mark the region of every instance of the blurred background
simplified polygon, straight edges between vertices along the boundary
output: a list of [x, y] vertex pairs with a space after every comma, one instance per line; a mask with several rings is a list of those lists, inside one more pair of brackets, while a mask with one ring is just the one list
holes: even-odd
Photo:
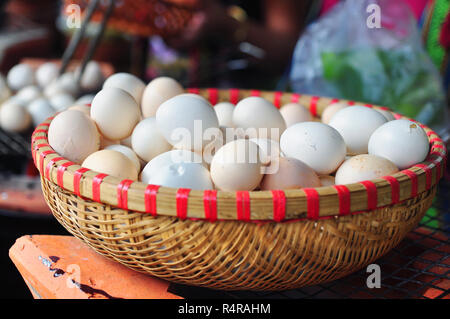
[[[298, 0], [227, 1], [211, 0], [112, 0], [114, 8], [107, 22], [102, 20], [108, 12], [109, 1], [101, 0], [86, 27], [86, 33], [74, 51], [73, 60], [80, 61], [85, 57], [93, 41], [99, 35], [99, 43], [94, 47], [92, 60], [100, 62], [104, 76], [117, 72], [128, 72], [136, 75], [147, 82], [158, 76], [169, 76], [175, 78], [185, 87], [208, 87], [295, 91], [301, 93], [348, 99], [386, 106], [431, 126], [448, 142], [450, 124], [448, 119], [449, 93], [450, 4], [448, 0], [349, 0], [345, 1], [331, 0], [314, 1]], [[16, 239], [24, 234], [66, 234], [65, 230], [53, 219], [42, 197], [38, 174], [33, 164], [30, 149], [31, 128], [24, 132], [13, 133], [0, 129], [0, 269], [3, 276], [0, 297], [18, 297], [29, 298], [30, 294], [18, 272], [8, 258], [7, 252]], [[22, 62], [35, 67], [47, 61], [60, 61], [71, 39], [80, 28], [91, 1], [83, 0], [0, 0], [0, 72], [5, 78], [11, 68]]]

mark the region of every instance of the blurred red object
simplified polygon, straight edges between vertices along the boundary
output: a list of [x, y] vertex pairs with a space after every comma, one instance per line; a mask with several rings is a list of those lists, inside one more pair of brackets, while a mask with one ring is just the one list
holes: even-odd
[[[186, 26], [194, 11], [198, 4], [198, 0], [124, 0], [117, 3], [114, 11], [108, 22], [109, 27], [134, 35], [143, 36], [157, 35], [166, 36], [177, 34]], [[64, 11], [65, 15], [73, 11], [68, 6], [78, 5], [81, 9], [82, 13], [86, 10], [90, 2], [85, 0], [65, 0]], [[93, 15], [93, 21], [101, 21], [108, 3], [101, 3]]]

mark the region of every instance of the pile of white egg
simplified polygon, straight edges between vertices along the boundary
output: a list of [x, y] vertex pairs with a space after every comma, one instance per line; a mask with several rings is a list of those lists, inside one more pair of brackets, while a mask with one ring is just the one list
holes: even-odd
[[35, 69], [27, 64], [19, 64], [10, 69], [7, 75], [6, 79], [0, 74], [0, 127], [6, 131], [19, 133], [26, 131], [32, 126], [36, 126], [43, 121], [57, 112], [63, 111], [69, 107], [77, 105], [83, 106], [85, 103], [89, 103], [93, 99], [93, 95], [87, 94], [77, 99], [81, 94], [89, 92], [95, 92], [99, 90], [104, 80], [103, 74], [99, 64], [94, 61], [90, 61], [86, 66], [85, 70], [78, 86], [76, 82], [76, 75], [79, 71], [79, 67], [73, 72], [67, 72], [59, 76], [59, 66], [52, 62], [48, 62], [44, 63]]
[[117, 73], [106, 79], [101, 90], [95, 95], [90, 106], [74, 106], [58, 114], [51, 122], [48, 133], [49, 142], [55, 151], [66, 158], [89, 169], [123, 179], [139, 180], [145, 183], [177, 188], [204, 189], [217, 189], [225, 191], [287, 189], [345, 184], [376, 178], [394, 173], [424, 160], [428, 153], [429, 142], [424, 130], [414, 122], [403, 120], [395, 120], [390, 112], [359, 106], [350, 106], [340, 103], [330, 105], [323, 111], [323, 122], [314, 119], [305, 107], [296, 103], [287, 104], [278, 109], [263, 97], [250, 97], [242, 99], [235, 105], [224, 101], [214, 106], [199, 95], [185, 93], [181, 85], [173, 79], [165, 77], [156, 78], [147, 85], [135, 76], [125, 73]]

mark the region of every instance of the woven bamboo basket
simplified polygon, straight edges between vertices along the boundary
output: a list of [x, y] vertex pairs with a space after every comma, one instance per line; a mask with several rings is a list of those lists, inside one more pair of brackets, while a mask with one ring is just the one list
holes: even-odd
[[[32, 151], [35, 164], [40, 171], [45, 198], [57, 220], [70, 232], [101, 254], [135, 270], [178, 283], [230, 290], [284, 290], [331, 281], [354, 272], [371, 263], [395, 246], [416, 226], [430, 206], [436, 191], [436, 186], [444, 171], [446, 151], [443, 142], [432, 130], [421, 124], [430, 139], [430, 151], [426, 161], [390, 176], [354, 184], [292, 190], [252, 191], [227, 192], [211, 190], [201, 191], [161, 187], [116, 178], [82, 168], [58, 155], [48, 144], [47, 131], [52, 117], [35, 129], [32, 139]], [[200, 94], [214, 104], [224, 101], [235, 103], [246, 96], [259, 95], [271, 101], [278, 107], [289, 102], [298, 102], [308, 107], [314, 116], [319, 117], [325, 107], [337, 99], [288, 93], [239, 90], [192, 89], [188, 92]], [[351, 104], [365, 105], [347, 100]]]

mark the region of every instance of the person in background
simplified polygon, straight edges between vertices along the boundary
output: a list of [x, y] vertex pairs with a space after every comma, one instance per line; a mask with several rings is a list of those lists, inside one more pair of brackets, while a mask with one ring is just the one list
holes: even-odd
[[148, 72], [149, 77], [164, 75], [176, 77], [186, 86], [196, 87], [207, 86], [273, 89], [280, 77], [289, 65], [294, 47], [309, 17], [314, 10], [318, 11], [317, 4], [321, 1], [293, 0], [234, 1], [200, 0], [198, 9], [194, 14], [188, 26], [181, 34], [163, 41], [158, 38], [153, 38], [150, 43], [150, 66]]

